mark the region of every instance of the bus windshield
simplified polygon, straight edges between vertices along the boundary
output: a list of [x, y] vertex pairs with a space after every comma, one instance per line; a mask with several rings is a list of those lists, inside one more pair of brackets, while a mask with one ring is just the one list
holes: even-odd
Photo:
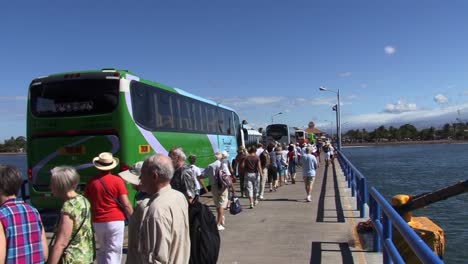
[[113, 112], [116, 108], [118, 103], [119, 87], [119, 81], [106, 79], [85, 79], [83, 80], [71, 80], [55, 82], [43, 83], [37, 85], [33, 85], [30, 89], [30, 103], [32, 114], [37, 117], [61, 117], [80, 116], [102, 114]]

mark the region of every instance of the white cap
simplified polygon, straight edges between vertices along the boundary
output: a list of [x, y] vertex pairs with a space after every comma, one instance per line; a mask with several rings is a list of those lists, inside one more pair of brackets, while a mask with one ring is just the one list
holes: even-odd
[[140, 184], [140, 180], [141, 170], [143, 163], [143, 161], [140, 161], [136, 163], [131, 167], [128, 170], [120, 172], [119, 175], [123, 180], [129, 183], [134, 185], [138, 185]]
[[225, 151], [221, 151], [223, 152], [221, 153], [223, 157], [223, 158], [227, 158], [229, 156], [228, 152], [224, 150]]

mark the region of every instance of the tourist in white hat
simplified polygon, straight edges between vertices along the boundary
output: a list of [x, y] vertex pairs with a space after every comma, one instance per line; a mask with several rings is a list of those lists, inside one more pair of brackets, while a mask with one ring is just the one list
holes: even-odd
[[135, 263], [135, 259], [136, 260], [140, 258], [140, 254], [138, 251], [138, 243], [140, 235], [140, 226], [144, 215], [144, 211], [149, 201], [151, 196], [145, 192], [141, 191], [140, 179], [142, 166], [143, 166], [143, 161], [137, 162], [127, 170], [119, 173], [119, 176], [125, 181], [132, 184], [133, 188], [138, 191], [137, 195], [135, 197], [136, 202], [136, 206], [132, 215], [129, 220], [128, 227], [128, 247], [127, 254], [126, 263]]
[[93, 226], [96, 234], [96, 239], [100, 246], [97, 252], [97, 263], [121, 263], [124, 234], [125, 218], [132, 215], [133, 210], [127, 196], [127, 190], [122, 178], [112, 174], [111, 170], [117, 167], [120, 161], [109, 152], [103, 152], [93, 159], [93, 164], [98, 171], [97, 175], [93, 177], [87, 182], [85, 190], [85, 195], [89, 200], [91, 204]]

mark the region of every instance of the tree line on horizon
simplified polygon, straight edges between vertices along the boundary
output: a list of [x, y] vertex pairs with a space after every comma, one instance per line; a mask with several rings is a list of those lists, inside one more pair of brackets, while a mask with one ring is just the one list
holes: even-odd
[[[451, 139], [458, 140], [468, 140], [468, 123], [446, 123], [440, 130], [433, 127], [418, 130], [414, 125], [408, 124], [403, 125], [398, 128], [391, 126], [387, 128], [383, 125], [370, 132], [365, 129], [361, 129], [349, 130], [342, 135], [342, 140], [348, 143], [394, 141], [406, 141], [410, 140], [414, 141], [423, 140], [425, 141], [430, 140]], [[26, 139], [24, 136], [12, 137], [5, 139], [3, 144], [0, 143], [0, 152], [26, 152]], [[263, 128], [258, 128], [259, 132], [262, 133]]]
[[6, 139], [3, 144], [0, 144], [0, 152], [17, 152], [26, 151], [26, 138], [23, 136], [16, 137], [16, 138], [12, 136], [10, 139]]
[[365, 129], [348, 130], [342, 137], [343, 141], [351, 143], [368, 142], [397, 141], [439, 140], [443, 139], [464, 140], [468, 140], [468, 123], [453, 123], [451, 124], [447, 123], [440, 129], [436, 129], [435, 127], [425, 128], [418, 130], [415, 126], [408, 124], [403, 125], [398, 128], [391, 126], [387, 128], [383, 125], [370, 132]]

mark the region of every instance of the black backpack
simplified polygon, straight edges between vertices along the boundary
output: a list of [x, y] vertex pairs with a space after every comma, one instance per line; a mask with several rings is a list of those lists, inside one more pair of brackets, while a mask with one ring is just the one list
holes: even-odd
[[216, 220], [208, 206], [199, 202], [197, 196], [189, 206], [189, 222], [191, 246], [190, 257], [189, 264], [213, 264], [217, 263], [220, 247], [220, 238]]

